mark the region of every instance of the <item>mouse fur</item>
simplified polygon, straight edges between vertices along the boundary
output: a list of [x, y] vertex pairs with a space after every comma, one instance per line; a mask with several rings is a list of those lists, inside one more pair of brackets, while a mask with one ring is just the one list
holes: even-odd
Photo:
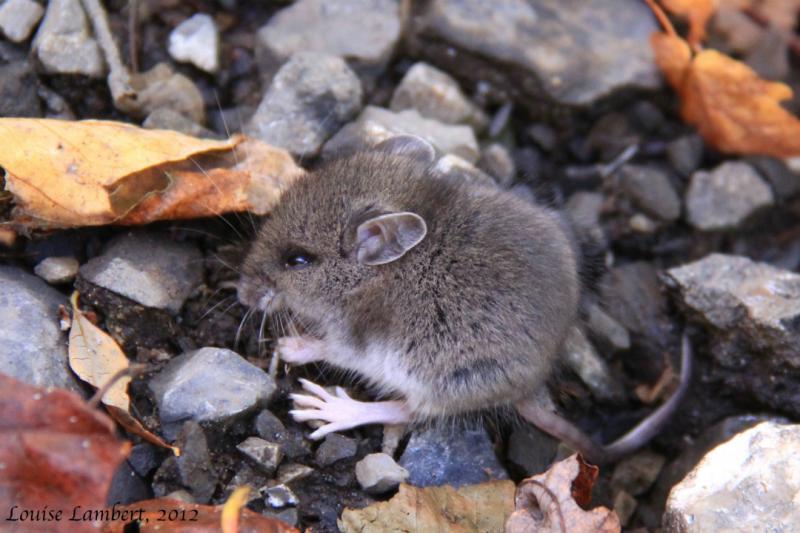
[[[325, 361], [360, 376], [385, 395], [404, 398], [415, 421], [511, 405], [541, 389], [549, 376], [568, 331], [578, 318], [579, 293], [578, 258], [564, 222], [554, 210], [533, 204], [498, 188], [458, 182], [436, 172], [430, 160], [384, 150], [371, 150], [332, 160], [293, 183], [262, 227], [243, 266], [239, 292], [242, 303], [272, 311], [288, 309], [312, 335], [325, 343]], [[353, 256], [360, 222], [394, 211], [418, 214], [428, 226], [424, 239], [397, 260], [377, 265], [360, 264]], [[311, 265], [298, 270], [286, 268], [286, 256], [299, 251], [314, 259]]]

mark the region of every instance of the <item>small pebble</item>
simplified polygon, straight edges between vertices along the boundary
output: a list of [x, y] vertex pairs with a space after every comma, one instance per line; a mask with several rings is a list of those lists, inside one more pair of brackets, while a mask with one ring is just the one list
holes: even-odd
[[265, 500], [268, 505], [274, 508], [280, 508], [297, 505], [298, 499], [294, 492], [284, 484], [280, 484], [268, 488], [265, 492], [266, 494]]
[[275, 472], [282, 459], [283, 455], [280, 445], [257, 437], [249, 437], [244, 441], [237, 445], [237, 449], [253, 462], [260, 469], [270, 477]]
[[328, 435], [316, 451], [315, 458], [317, 463], [323, 466], [327, 466], [341, 460], [350, 458], [355, 456], [357, 452], [357, 442], [353, 439], [334, 433]]
[[407, 480], [409, 476], [409, 472], [404, 468], [397, 464], [391, 456], [383, 453], [374, 453], [366, 456], [356, 464], [355, 470], [357, 479], [362, 488], [370, 493], [377, 494], [394, 489], [401, 483]]
[[314, 469], [308, 466], [301, 464], [291, 463], [289, 464], [284, 464], [279, 467], [277, 474], [277, 478], [280, 483], [288, 484], [289, 483], [306, 478], [314, 472]]
[[197, 13], [180, 24], [169, 34], [168, 52], [176, 61], [188, 62], [209, 73], [215, 73], [219, 68], [219, 32], [212, 17], [203, 13]]
[[20, 43], [28, 39], [44, 13], [44, 8], [38, 3], [32, 0], [6, 0], [0, 7], [0, 32], [9, 40], [16, 43]]
[[70, 282], [74, 279], [78, 272], [79, 266], [79, 262], [73, 257], [64, 256], [64, 257], [47, 257], [35, 266], [34, 271], [37, 275], [46, 281], [51, 284], [58, 284]]

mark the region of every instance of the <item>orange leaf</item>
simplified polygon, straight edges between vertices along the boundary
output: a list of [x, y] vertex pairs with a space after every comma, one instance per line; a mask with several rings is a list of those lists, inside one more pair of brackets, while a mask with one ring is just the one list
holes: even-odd
[[673, 14], [687, 18], [689, 22], [689, 29], [688, 42], [693, 49], [697, 48], [705, 38], [706, 34], [706, 26], [708, 21], [713, 14], [716, 8], [714, 0], [661, 0], [662, 5]]
[[262, 215], [276, 202], [280, 190], [296, 176], [299, 170], [287, 152], [252, 139], [244, 147], [245, 136], [235, 136], [225, 141], [197, 139], [177, 132], [161, 130], [148, 130], [120, 122], [91, 120], [75, 122], [57, 120], [2, 118], [0, 122], [0, 164], [6, 171], [6, 189], [14, 195], [14, 223], [34, 228], [57, 228], [116, 223], [141, 224], [161, 219], [216, 215], [233, 210], [251, 210]]
[[782, 158], [800, 155], [800, 120], [782, 107], [779, 102], [792, 98], [792, 90], [785, 84], [763, 80], [748, 66], [714, 50], [705, 50], [692, 57], [686, 42], [674, 35], [655, 33], [650, 37], [657, 64], [672, 87], [678, 92], [681, 99], [681, 111], [684, 121], [695, 126], [706, 141], [720, 151], [729, 153], [766, 155]]

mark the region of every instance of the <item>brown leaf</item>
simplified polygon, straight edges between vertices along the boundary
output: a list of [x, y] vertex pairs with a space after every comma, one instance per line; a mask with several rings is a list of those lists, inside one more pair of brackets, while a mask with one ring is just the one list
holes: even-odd
[[680, 94], [682, 118], [688, 123], [695, 125], [705, 140], [720, 151], [731, 153], [767, 155], [782, 158], [800, 155], [800, 120], [780, 106], [780, 102], [791, 98], [793, 91], [786, 85], [761, 79], [754, 71], [744, 64], [713, 50], [705, 50], [692, 57], [687, 44], [679, 36], [656, 32], [650, 37], [657, 63], [670, 84]]
[[276, 202], [280, 189], [289, 184], [300, 172], [288, 152], [242, 136], [235, 136], [225, 142], [199, 139], [171, 131], [142, 129], [126, 123], [93, 120], [74, 122], [57, 120], [1, 118], [0, 123], [0, 164], [6, 171], [6, 189], [14, 195], [13, 222], [28, 228], [58, 228], [116, 223], [141, 224], [163, 219], [212, 216], [233, 210], [264, 213]]
[[689, 23], [689, 34], [687, 40], [691, 47], [695, 48], [705, 40], [707, 23], [716, 9], [716, 5], [714, 0], [661, 0], [662, 5], [673, 14], [687, 18]]
[[584, 463], [576, 454], [552, 466], [547, 472], [524, 480], [517, 489], [515, 500], [516, 509], [506, 522], [505, 533], [526, 533], [534, 531], [538, 533], [617, 533], [621, 531], [619, 519], [614, 512], [604, 507], [598, 507], [588, 511], [581, 508], [579, 502], [586, 506], [591, 498], [591, 489], [597, 476], [597, 468]]
[[[172, 533], [217, 533], [221, 530], [223, 506], [213, 506], [193, 504], [167, 498], [161, 498], [132, 503], [128, 505], [115, 507], [118, 512], [117, 519], [106, 521], [101, 531], [105, 533], [123, 533], [128, 525], [136, 522], [140, 533], [152, 533], [168, 531]], [[277, 519], [265, 517], [248, 509], [243, 508], [238, 521], [238, 533], [299, 533], [299, 530]], [[129, 513], [123, 517], [122, 513]]]
[[6, 505], [6, 514], [14, 509], [45, 509], [62, 512], [62, 521], [13, 523], [6, 521], [5, 525], [18, 526], [22, 531], [47, 531], [60, 530], [64, 524], [71, 526], [70, 531], [96, 531], [91, 522], [66, 522], [75, 507], [101, 509], [105, 507], [106, 496], [113, 474], [130, 449], [130, 443], [118, 440], [114, 432], [114, 424], [109, 418], [95, 409], [89, 408], [77, 394], [62, 389], [44, 389], [32, 386], [0, 373], [0, 501]]
[[362, 509], [345, 509], [338, 523], [340, 530], [346, 533], [377, 533], [387, 531], [434, 531], [444, 533], [459, 533], [495, 531], [502, 531], [504, 522], [513, 509], [514, 484], [510, 481], [493, 481], [485, 483], [462, 487], [458, 489], [448, 486], [419, 488], [404, 484], [400, 485], [399, 492], [389, 501], [376, 503]]

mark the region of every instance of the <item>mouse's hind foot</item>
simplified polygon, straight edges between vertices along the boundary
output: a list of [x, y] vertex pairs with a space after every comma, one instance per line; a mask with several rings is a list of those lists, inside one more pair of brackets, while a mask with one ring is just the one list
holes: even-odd
[[314, 420], [325, 422], [325, 424], [313, 432], [309, 437], [316, 440], [320, 439], [332, 432], [342, 431], [369, 424], [404, 424], [410, 422], [411, 414], [404, 401], [362, 402], [351, 398], [341, 387], [337, 387], [335, 395], [331, 394], [322, 387], [305, 379], [300, 379], [302, 386], [309, 394], [290, 394], [296, 408], [289, 412], [296, 421], [302, 422]]

